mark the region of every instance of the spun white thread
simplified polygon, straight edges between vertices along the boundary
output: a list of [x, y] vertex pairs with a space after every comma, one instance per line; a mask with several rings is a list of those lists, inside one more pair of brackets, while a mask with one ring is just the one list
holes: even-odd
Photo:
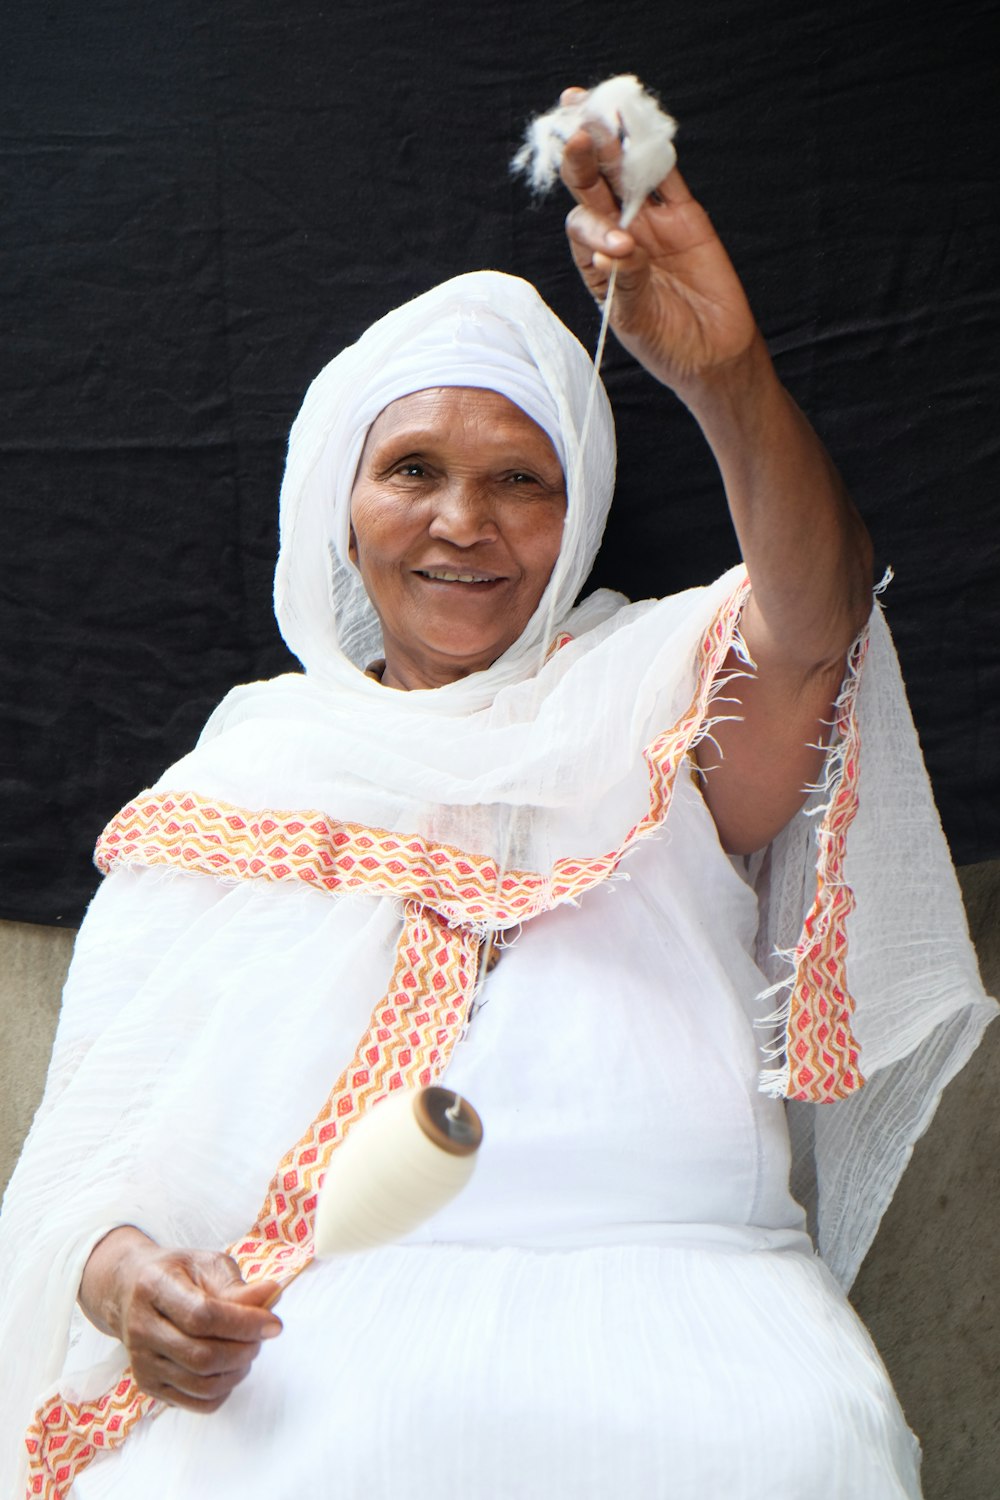
[[[511, 164], [513, 171], [526, 175], [537, 193], [544, 193], [556, 182], [566, 141], [580, 128], [589, 129], [596, 139], [617, 138], [621, 146], [619, 227], [625, 229], [677, 162], [673, 140], [678, 123], [661, 109], [658, 102], [634, 75], [618, 75], [530, 122], [523, 145]], [[569, 493], [577, 493], [582, 470], [618, 275], [618, 261], [612, 262], [591, 378], [572, 476], [567, 476]], [[513, 821], [508, 813], [505, 833], [498, 849], [496, 887], [490, 936], [495, 941], [504, 876], [509, 872]], [[533, 716], [539, 703], [539, 676], [551, 649], [555, 625], [553, 597], [550, 601], [539, 650], [531, 709]], [[478, 1007], [488, 968], [481, 962], [470, 1007], [469, 1019]]]
[[[459, 1157], [443, 1150], [425, 1135], [414, 1114], [415, 1091], [407, 1089], [387, 1098], [355, 1125], [350, 1135], [333, 1154], [318, 1201], [315, 1224], [315, 1252], [318, 1258], [368, 1249], [403, 1237], [440, 1210], [464, 1188], [475, 1169], [476, 1153]], [[612, 263], [569, 491], [578, 493], [609, 326], [619, 264]], [[513, 836], [512, 817], [507, 814], [504, 840], [498, 854], [492, 921], [486, 941], [496, 943], [499, 931], [499, 906], [508, 869]], [[535, 668], [532, 714], [537, 710], [540, 692], [540, 675], [551, 649], [555, 626], [555, 596], [550, 601]], [[481, 961], [468, 1013], [469, 1021], [478, 1007], [489, 966]], [[461, 1102], [457, 1097], [447, 1115], [456, 1119]]]
[[[591, 376], [577, 448], [569, 494], [578, 492], [605, 347], [618, 271], [617, 260], [611, 267]], [[497, 943], [499, 910], [504, 880], [510, 869], [510, 853], [513, 836], [511, 818], [508, 814], [503, 842], [499, 851], [491, 927], [487, 942]], [[549, 601], [545, 625], [540, 637], [539, 652], [533, 675], [534, 683], [531, 706], [532, 718], [536, 712], [540, 698], [540, 675], [551, 649], [555, 627], [555, 595]], [[480, 997], [489, 971], [486, 962], [480, 962], [469, 1010], [469, 1021], [481, 1004]]]

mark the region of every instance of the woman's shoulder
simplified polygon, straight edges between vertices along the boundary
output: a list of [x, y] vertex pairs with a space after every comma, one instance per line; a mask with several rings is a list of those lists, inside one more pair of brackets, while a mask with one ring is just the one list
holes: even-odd
[[209, 716], [198, 738], [197, 747], [207, 744], [227, 731], [252, 718], [280, 716], [316, 697], [315, 684], [303, 673], [286, 673], [275, 677], [237, 685], [230, 689]]

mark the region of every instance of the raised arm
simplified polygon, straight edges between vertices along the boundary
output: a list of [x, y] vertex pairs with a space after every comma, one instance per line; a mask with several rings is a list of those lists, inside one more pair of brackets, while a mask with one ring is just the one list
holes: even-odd
[[807, 420], [780, 382], [734, 269], [707, 216], [675, 169], [625, 232], [619, 229], [615, 182], [620, 149], [617, 142], [599, 146], [582, 130], [566, 144], [562, 177], [577, 202], [566, 223], [575, 264], [593, 296], [603, 302], [614, 262], [618, 267], [610, 324], [621, 342], [652, 375], [675, 392], [699, 423], [718, 463], [752, 590], [742, 621], [742, 634], [758, 670], [751, 678], [737, 679], [729, 693], [740, 722], [722, 722], [698, 750], [705, 774], [705, 797], [727, 850], [745, 854], [768, 843], [802, 804], [805, 789], [819, 774], [825, 728], [844, 673], [845, 655], [871, 608], [871, 547], [868, 534], [829, 456]]

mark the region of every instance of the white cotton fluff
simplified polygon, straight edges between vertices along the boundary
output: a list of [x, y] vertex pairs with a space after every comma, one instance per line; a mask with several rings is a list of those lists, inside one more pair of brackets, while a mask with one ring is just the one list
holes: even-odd
[[661, 109], [658, 102], [633, 75], [620, 75], [606, 80], [571, 104], [560, 105], [530, 122], [523, 145], [512, 161], [513, 170], [526, 176], [537, 193], [547, 192], [558, 175], [565, 143], [578, 129], [586, 127], [599, 139], [620, 138], [622, 149], [621, 181], [613, 185], [622, 203], [620, 223], [624, 229], [632, 221], [647, 196], [664, 180], [677, 161], [673, 140], [678, 123]]

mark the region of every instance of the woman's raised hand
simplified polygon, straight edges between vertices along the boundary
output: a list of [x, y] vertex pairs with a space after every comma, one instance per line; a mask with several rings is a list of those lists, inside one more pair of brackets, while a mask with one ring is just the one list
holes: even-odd
[[168, 1404], [203, 1413], [215, 1411], [247, 1375], [263, 1341], [281, 1333], [282, 1324], [268, 1309], [278, 1290], [273, 1281], [246, 1286], [234, 1261], [219, 1252], [162, 1249], [135, 1227], [125, 1226], [111, 1231], [93, 1250], [84, 1272], [79, 1297], [81, 1307], [96, 1326], [120, 1340], [127, 1348], [135, 1380], [144, 1392]]
[[[761, 339], [741, 283], [705, 211], [692, 197], [678, 171], [673, 169], [625, 231], [618, 227], [620, 207], [614, 188], [620, 173], [621, 149], [619, 141], [599, 141], [582, 128], [565, 143], [560, 176], [578, 204], [567, 217], [567, 233], [575, 263], [590, 292], [600, 303], [605, 300], [612, 264], [619, 267], [609, 322], [621, 342], [649, 372], [695, 406], [699, 384], [739, 363]], [[562, 101], [571, 103], [577, 91], [567, 90]]]
[[[729, 714], [701, 744], [697, 757], [705, 777], [705, 797], [727, 852], [745, 854], [765, 847], [802, 805], [805, 788], [821, 773], [823, 741], [844, 673], [845, 654], [871, 609], [871, 542], [831, 460], [808, 422], [779, 381], [735, 271], [704, 210], [694, 201], [677, 170], [671, 171], [624, 232], [618, 227], [621, 145], [580, 129], [564, 146], [560, 176], [578, 203], [566, 219], [575, 263], [593, 296], [604, 301], [613, 264], [619, 266], [609, 320], [620, 341], [653, 375], [673, 389], [693, 412], [717, 460], [752, 589], [741, 618], [741, 631], [757, 671], [733, 681]], [[742, 667], [733, 653], [728, 666]]]

